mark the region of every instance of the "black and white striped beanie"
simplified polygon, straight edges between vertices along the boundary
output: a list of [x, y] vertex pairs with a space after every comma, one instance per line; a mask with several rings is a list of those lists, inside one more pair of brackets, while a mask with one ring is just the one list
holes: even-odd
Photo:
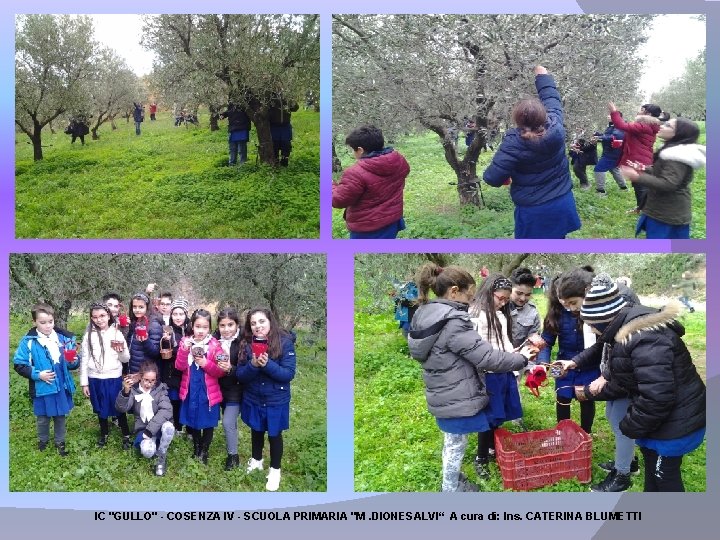
[[591, 325], [611, 322], [619, 312], [627, 303], [625, 299], [619, 292], [618, 287], [607, 273], [601, 273], [593, 278], [590, 289], [586, 294], [580, 311], [581, 319]]

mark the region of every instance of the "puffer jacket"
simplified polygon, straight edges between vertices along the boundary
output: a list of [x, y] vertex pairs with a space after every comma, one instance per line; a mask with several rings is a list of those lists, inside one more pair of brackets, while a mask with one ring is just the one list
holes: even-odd
[[159, 362], [160, 339], [162, 338], [162, 323], [155, 317], [149, 318], [147, 329], [149, 337], [145, 340], [141, 341], [136, 337], [135, 332], [136, 322], [131, 322], [129, 327], [127, 340], [130, 354], [130, 359], [128, 365], [129, 373], [137, 373], [143, 361], [148, 360]]
[[[290, 386], [290, 381], [294, 378], [296, 370], [296, 356], [295, 352], [293, 334], [286, 334], [281, 337], [281, 344], [282, 350], [280, 358], [270, 358], [265, 367], [255, 367], [248, 361], [241, 361], [238, 365], [236, 372], [237, 379], [244, 384], [244, 390], [243, 399], [260, 406], [271, 405], [283, 405], [289, 402], [291, 397]], [[247, 344], [243, 358], [248, 359], [252, 358], [251, 347]]]
[[684, 327], [674, 319], [682, 312], [682, 307], [677, 301], [672, 301], [660, 311], [640, 305], [624, 307], [598, 339], [595, 345], [574, 358], [579, 367], [600, 363], [602, 374], [608, 381], [599, 397], [616, 396], [626, 393], [630, 400], [628, 412], [620, 423], [620, 430], [627, 436], [634, 439], [645, 438], [668, 440], [680, 438], [705, 426], [706, 421], [705, 410], [706, 388], [693, 363], [690, 354], [681, 338], [684, 334]]
[[[241, 403], [243, 386], [234, 374], [236, 371], [240, 354], [240, 350], [242, 339], [242, 330], [236, 339], [231, 342], [229, 351], [230, 361], [232, 368], [230, 373], [220, 379], [219, 381], [224, 403]], [[216, 331], [212, 336], [220, 342], [220, 332]]]
[[582, 327], [578, 325], [578, 318], [573, 316], [571, 312], [564, 310], [561, 314], [559, 324], [559, 334], [551, 333], [545, 329], [541, 335], [547, 346], [538, 353], [537, 361], [541, 363], [549, 363], [551, 359], [551, 352], [557, 339], [558, 345], [558, 349], [557, 360], [571, 359], [585, 349]]
[[655, 117], [644, 115], [634, 122], [626, 123], [618, 111], [611, 112], [611, 120], [615, 127], [621, 130], [625, 133], [622, 155], [618, 164], [623, 166], [628, 161], [633, 161], [648, 165], [653, 164], [653, 148], [656, 137], [660, 127], [660, 121]]
[[[611, 122], [602, 134], [597, 135], [597, 139], [602, 143], [602, 157], [609, 160], [613, 160], [617, 163], [620, 159], [622, 155], [623, 143], [625, 135], [623, 131], [619, 129]], [[619, 142], [618, 148], [613, 148], [613, 141]]]
[[[49, 351], [39, 343], [37, 329], [33, 327], [22, 339], [19, 344], [13, 359], [14, 369], [17, 373], [29, 380], [29, 394], [31, 402], [35, 397], [55, 394], [67, 389], [71, 394], [75, 392], [75, 386], [73, 378], [68, 371], [78, 369], [81, 359], [80, 353], [73, 362], [67, 362], [61, 355], [60, 360], [62, 366], [65, 382], [64, 388], [60, 388], [58, 377], [49, 383], [43, 382], [40, 378], [40, 371], [53, 370], [53, 362]], [[76, 345], [75, 335], [67, 331], [55, 328], [60, 344], [64, 347], [68, 344]]]
[[661, 150], [653, 166], [640, 174], [636, 182], [648, 187], [647, 198], [641, 212], [660, 222], [672, 225], [683, 225], [691, 223], [692, 214], [691, 209], [692, 201], [690, 187], [694, 174], [694, 170], [704, 167], [706, 162], [706, 150], [705, 146], [694, 144], [674, 146]]
[[129, 395], [124, 395], [122, 389], [115, 400], [115, 408], [120, 412], [128, 412], [132, 411], [135, 417], [134, 432], [137, 433], [142, 432], [149, 437], [155, 437], [158, 433], [165, 422], [172, 422], [173, 418], [173, 412], [172, 405], [167, 393], [167, 386], [163, 383], [159, 383], [150, 391], [150, 395], [153, 399], [152, 403], [152, 407], [154, 415], [148, 422], [143, 421], [141, 417], [141, 405], [134, 397], [142, 393], [139, 388], [139, 382], [130, 389]]
[[381, 151], [362, 158], [345, 170], [340, 181], [332, 185], [332, 207], [337, 208], [346, 208], [344, 216], [348, 229], [354, 232], [369, 232], [378, 230], [400, 220], [403, 216], [403, 192], [406, 178], [410, 171], [410, 167], [404, 156], [389, 147]]
[[[216, 356], [222, 349], [221, 345], [216, 339], [211, 337], [208, 344], [208, 348], [206, 354], [207, 362], [204, 368], [205, 381], [206, 385], [209, 404], [211, 407], [222, 401], [222, 396], [218, 379], [226, 375], [226, 372], [217, 365]], [[182, 372], [182, 377], [180, 385], [179, 394], [180, 399], [184, 400], [187, 396], [189, 389], [189, 382], [190, 378], [188, 370], [190, 366], [188, 359], [191, 349], [180, 346], [178, 349], [175, 365], [176, 369]]]
[[567, 156], [565, 150], [565, 130], [563, 126], [563, 112], [560, 95], [552, 75], [536, 75], [535, 83], [539, 98], [547, 110], [546, 131], [540, 139], [524, 139], [517, 128], [509, 129], [487, 169], [483, 172], [483, 180], [491, 186], [499, 187], [511, 177], [510, 195], [514, 204], [518, 206], [535, 206], [557, 199], [572, 189], [572, 184]]
[[527, 360], [520, 354], [496, 350], [477, 333], [467, 311], [468, 305], [438, 298], [421, 305], [413, 318], [408, 338], [410, 354], [422, 364], [428, 409], [433, 416], [440, 418], [455, 418], [473, 416], [487, 406], [488, 400], [483, 371], [506, 372], [520, 369], [527, 365]]

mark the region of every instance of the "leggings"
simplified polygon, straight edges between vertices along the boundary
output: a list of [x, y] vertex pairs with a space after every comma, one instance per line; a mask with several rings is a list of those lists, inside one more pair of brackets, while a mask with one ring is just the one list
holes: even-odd
[[238, 454], [238, 432], [237, 421], [240, 411], [240, 403], [228, 403], [225, 407], [223, 413], [222, 423], [224, 431], [227, 451], [228, 454], [233, 455]]
[[495, 447], [495, 442], [494, 438], [495, 432], [495, 428], [492, 428], [488, 431], [478, 432], [478, 444], [477, 457], [482, 460], [487, 460], [489, 456], [489, 449]]
[[683, 456], [670, 457], [657, 454], [657, 452], [649, 448], [639, 447], [644, 458], [644, 492], [685, 492], [681, 474], [681, 465]]
[[452, 492], [457, 491], [461, 464], [463, 459], [468, 442], [468, 434], [453, 434], [444, 432], [444, 442], [442, 452], [442, 492]]
[[207, 449], [210, 445], [213, 439], [214, 432], [214, 428], [196, 429], [192, 428], [191, 434], [194, 443], [198, 443], [203, 447]]
[[[270, 468], [281, 469], [281, 461], [284, 448], [283, 443], [282, 432], [278, 435], [273, 437], [268, 436], [268, 438], [270, 449]], [[252, 458], [258, 461], [262, 459], [265, 431], [259, 431], [251, 430]]]
[[[584, 431], [589, 434], [591, 433], [595, 414], [595, 401], [580, 401], [580, 412], [581, 426]], [[571, 418], [571, 414], [570, 405], [572, 401], [572, 398], [566, 398], [558, 396], [556, 406], [556, 416], [558, 421]]]
[[[124, 413], [118, 413], [118, 424], [121, 430], [122, 436], [129, 436], [130, 432], [126, 414]], [[107, 418], [102, 418], [98, 416], [99, 423], [100, 427], [100, 432], [103, 437], [109, 434], [109, 424]]]

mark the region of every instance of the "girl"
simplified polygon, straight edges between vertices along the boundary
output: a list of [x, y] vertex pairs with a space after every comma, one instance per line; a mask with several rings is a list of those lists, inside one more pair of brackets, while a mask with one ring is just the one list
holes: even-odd
[[244, 423], [251, 428], [251, 456], [245, 471], [249, 473], [263, 468], [264, 434], [267, 430], [270, 449], [270, 465], [266, 486], [267, 491], [275, 491], [279, 488], [283, 447], [282, 431], [289, 428], [290, 381], [294, 378], [296, 367], [296, 360], [293, 335], [280, 328], [274, 315], [268, 308], [254, 308], [247, 313], [243, 333], [243, 345], [236, 373], [237, 378], [245, 385], [241, 406], [241, 417]]
[[80, 377], [83, 394], [90, 399], [94, 412], [98, 417], [100, 428], [100, 435], [97, 442], [99, 448], [105, 447], [109, 437], [108, 417], [117, 417], [123, 438], [122, 446], [125, 451], [131, 447], [130, 434], [126, 414], [117, 412], [114, 405], [115, 399], [121, 388], [123, 367], [130, 359], [123, 334], [114, 327], [114, 318], [110, 310], [105, 304], [95, 303], [90, 308], [90, 320], [82, 342], [82, 356]]
[[194, 456], [207, 465], [209, 447], [212, 441], [214, 430], [220, 418], [220, 403], [222, 399], [218, 379], [227, 373], [217, 365], [216, 357], [222, 350], [220, 344], [211, 334], [211, 314], [203, 309], [196, 309], [191, 318], [192, 336], [183, 338], [180, 343], [177, 354], [175, 366], [182, 374], [179, 396], [181, 400], [180, 421], [192, 430]]
[[587, 349], [572, 360], [563, 361], [565, 367], [572, 368], [599, 364], [603, 376], [583, 390], [586, 394], [623, 393], [629, 396], [630, 405], [619, 424], [620, 430], [628, 437], [634, 438], [644, 457], [645, 492], [684, 492], [681, 470], [682, 457], [699, 447], [704, 439], [706, 420], [706, 388], [693, 363], [689, 352], [681, 338], [684, 333], [684, 327], [675, 320], [681, 311], [679, 303], [672, 301], [659, 311], [645, 306], [628, 304], [606, 274], [600, 274], [593, 279], [592, 284], [582, 303], [581, 316], [599, 335], [597, 346]]
[[175, 366], [179, 345], [186, 336], [192, 335], [192, 330], [188, 313], [188, 301], [181, 297], [179, 297], [171, 303], [171, 317], [170, 326], [173, 332], [172, 341], [173, 354], [171, 360], [161, 360], [160, 381], [168, 386], [168, 396], [171, 402], [173, 411], [173, 422], [177, 433], [181, 432], [182, 428], [182, 424], [180, 421], [180, 410], [181, 402], [179, 394], [182, 373]]
[[162, 326], [156, 318], [149, 318], [150, 310], [150, 299], [145, 293], [136, 293], [131, 300], [130, 326], [128, 331], [129, 341], [130, 358], [128, 367], [131, 374], [137, 373], [142, 362], [148, 359], [159, 360], [160, 340], [162, 336]]
[[647, 190], [646, 200], [636, 227], [636, 237], [645, 229], [647, 239], [686, 239], [690, 238], [691, 202], [690, 184], [693, 180], [694, 170], [705, 166], [705, 146], [696, 144], [699, 134], [699, 128], [694, 122], [678, 117], [662, 124], [657, 136], [665, 141], [662, 147], [653, 154], [654, 160], [651, 168], [641, 163], [633, 162], [621, 168], [623, 175], [632, 182], [634, 186], [645, 186]]
[[[226, 441], [227, 455], [224, 470], [229, 471], [239, 466], [237, 419], [240, 413], [240, 407], [242, 395], [242, 387], [238, 379], [234, 376], [225, 376], [219, 380], [223, 400], [222, 404], [223, 414], [222, 422]], [[242, 337], [240, 333], [238, 315], [235, 309], [229, 308], [219, 311], [217, 321], [218, 328], [213, 336], [220, 341], [222, 349], [222, 354], [218, 354], [218, 366], [229, 374], [236, 371], [241, 348]]]
[[167, 395], [167, 386], [159, 380], [158, 368], [154, 362], [145, 362], [140, 366], [139, 375], [139, 383], [132, 374], [124, 377], [121, 391], [117, 396], [115, 404], [116, 409], [124, 413], [132, 411], [135, 417], [135, 433], [134, 446], [138, 448], [143, 456], [147, 458], [157, 457], [155, 468], [155, 475], [160, 476], [165, 475], [167, 450], [173, 438], [175, 431], [172, 421], [172, 406]]
[[[579, 318], [579, 313], [571, 311], [563, 307], [559, 300], [555, 286], [556, 277], [551, 284], [548, 294], [548, 311], [543, 324], [543, 331], [541, 335], [547, 346], [541, 350], [538, 356], [538, 361], [546, 364], [551, 362], [551, 351], [557, 339], [559, 348], [557, 356], [558, 360], [571, 359], [585, 349], [595, 343], [595, 336]], [[600, 374], [599, 368], [588, 368], [590, 369], [568, 371], [564, 376], [555, 379], [556, 395], [556, 417], [558, 422], [564, 419], [570, 419], [570, 407], [574, 392], [575, 385], [583, 386], [598, 378]], [[580, 422], [582, 429], [590, 435], [595, 414], [595, 402], [591, 400], [580, 401]]]
[[[479, 336], [494, 349], [501, 351], [514, 352], [512, 344], [512, 322], [509, 303], [512, 289], [512, 281], [497, 273], [491, 275], [484, 281], [477, 298], [469, 310], [472, 322], [476, 325]], [[484, 411], [488, 424], [488, 429], [478, 429], [478, 447], [475, 467], [479, 478], [490, 478], [488, 467], [490, 448], [494, 448], [494, 431], [505, 421], [523, 418], [523, 414], [517, 383], [513, 371], [503, 371], [499, 373], [488, 371], [483, 368], [487, 393], [490, 401]]]
[[76, 354], [75, 335], [54, 326], [54, 309], [47, 304], [40, 303], [34, 306], [31, 311], [34, 326], [20, 341], [13, 360], [14, 368], [17, 373], [29, 380], [29, 394], [37, 420], [38, 450], [45, 451], [49, 441], [49, 425], [52, 418], [54, 426], [54, 443], [59, 455], [65, 458], [69, 453], [65, 448], [66, 425], [66, 417], [73, 408], [73, 396], [75, 386], [69, 369], [77, 369], [80, 361]]
[[561, 99], [553, 78], [543, 66], [535, 66], [535, 85], [540, 99], [528, 99], [520, 101], [513, 109], [513, 120], [517, 127], [508, 130], [490, 165], [483, 174], [484, 181], [496, 187], [511, 183], [510, 194], [515, 206], [515, 238], [564, 238], [569, 233], [581, 227], [572, 190], [572, 185], [565, 148], [565, 133]]
[[[490, 426], [484, 410], [488, 403], [483, 370], [510, 371], [526, 366], [532, 352], [527, 346], [518, 353], [498, 351], [481, 338], [470, 319], [468, 307], [475, 294], [475, 281], [467, 271], [456, 266], [442, 268], [433, 263], [428, 263], [419, 269], [415, 280], [418, 285], [420, 305], [412, 321], [408, 342], [411, 355], [423, 365], [428, 408], [445, 437], [442, 454], [443, 472], [442, 491], [478, 491], [478, 487], [467, 480], [459, 471], [467, 444], [468, 434], [489, 430]], [[435, 300], [427, 299], [430, 289], [437, 296]]]

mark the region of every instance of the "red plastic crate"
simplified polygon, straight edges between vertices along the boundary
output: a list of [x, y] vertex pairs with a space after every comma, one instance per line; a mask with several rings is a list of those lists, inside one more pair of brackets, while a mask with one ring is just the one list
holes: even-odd
[[495, 431], [496, 457], [502, 476], [505, 489], [524, 491], [552, 484], [562, 479], [577, 478], [580, 483], [588, 483], [591, 478], [592, 438], [571, 420], [561, 420], [554, 429], [513, 434], [502, 428]]

